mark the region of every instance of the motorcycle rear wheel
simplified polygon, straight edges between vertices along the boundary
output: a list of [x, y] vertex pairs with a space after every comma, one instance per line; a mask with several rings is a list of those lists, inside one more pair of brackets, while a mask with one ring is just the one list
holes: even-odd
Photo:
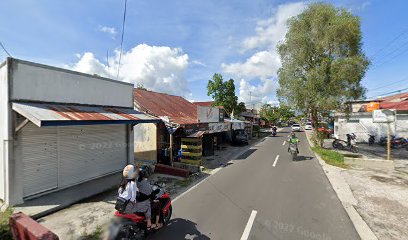
[[359, 148], [357, 146], [353, 146], [352, 145], [351, 150], [353, 153], [358, 153], [359, 152]]
[[168, 224], [171, 218], [172, 214], [172, 205], [170, 205], [168, 210], [167, 214], [163, 215], [163, 223], [164, 225]]

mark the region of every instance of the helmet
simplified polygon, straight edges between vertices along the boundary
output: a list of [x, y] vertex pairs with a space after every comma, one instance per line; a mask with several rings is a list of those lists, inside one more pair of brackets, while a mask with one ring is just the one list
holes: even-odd
[[127, 165], [123, 170], [123, 177], [129, 180], [136, 178], [137, 172], [135, 169], [136, 168], [132, 165]]
[[291, 134], [291, 137], [296, 137], [296, 135], [293, 131]]
[[141, 178], [145, 178], [149, 177], [150, 173], [150, 171], [148, 167], [149, 166], [144, 165], [140, 167], [139, 170], [139, 177]]

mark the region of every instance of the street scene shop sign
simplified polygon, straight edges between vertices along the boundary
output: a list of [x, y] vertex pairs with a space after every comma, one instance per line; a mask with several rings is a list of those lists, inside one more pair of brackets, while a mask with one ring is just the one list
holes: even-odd
[[373, 122], [376, 123], [390, 123], [395, 121], [395, 112], [390, 110], [384, 109], [380, 109], [382, 110], [374, 110], [372, 113]]

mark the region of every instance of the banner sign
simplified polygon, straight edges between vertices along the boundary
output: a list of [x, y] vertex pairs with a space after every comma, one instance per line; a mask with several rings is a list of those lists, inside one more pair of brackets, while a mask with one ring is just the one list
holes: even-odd
[[216, 123], [220, 121], [220, 109], [216, 107], [208, 107], [198, 106], [197, 109], [198, 122], [203, 123], [208, 123], [212, 122]]
[[209, 133], [213, 133], [229, 131], [231, 128], [231, 124], [229, 123], [209, 123], [208, 132]]
[[373, 122], [376, 123], [390, 123], [395, 121], [395, 112], [390, 110], [383, 109], [381, 110], [374, 110], [372, 113]]

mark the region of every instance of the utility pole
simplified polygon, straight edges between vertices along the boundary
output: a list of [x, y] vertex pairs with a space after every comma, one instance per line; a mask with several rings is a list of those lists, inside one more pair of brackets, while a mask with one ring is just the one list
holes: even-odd
[[391, 160], [391, 129], [390, 122], [388, 122], [387, 125], [387, 160]]

